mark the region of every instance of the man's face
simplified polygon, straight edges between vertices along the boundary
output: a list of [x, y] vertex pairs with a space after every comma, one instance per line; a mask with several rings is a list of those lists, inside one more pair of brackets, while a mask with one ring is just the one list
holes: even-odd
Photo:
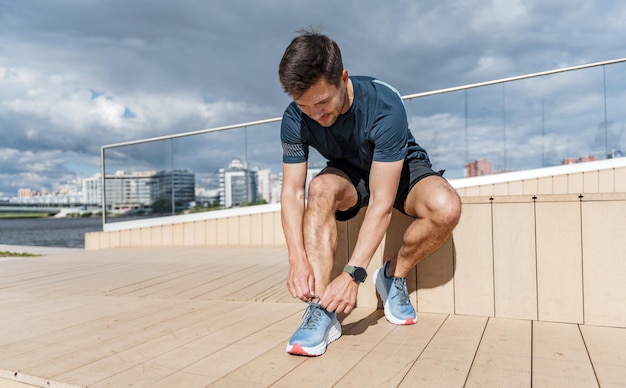
[[307, 91], [298, 98], [294, 100], [301, 110], [305, 114], [317, 122], [324, 127], [329, 127], [333, 124], [341, 114], [346, 112], [349, 107], [349, 102], [347, 96], [347, 72], [344, 71], [345, 77], [343, 75], [339, 87], [329, 83], [326, 79], [322, 78], [311, 86]]

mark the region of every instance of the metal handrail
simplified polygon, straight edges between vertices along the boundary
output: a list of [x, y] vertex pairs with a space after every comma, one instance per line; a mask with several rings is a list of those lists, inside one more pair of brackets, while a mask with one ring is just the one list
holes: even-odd
[[[595, 67], [619, 63], [626, 62], [625, 58], [611, 60], [582, 65], [568, 67], [518, 76], [483, 82], [470, 84], [454, 87], [419, 93], [402, 96], [403, 100], [417, 98], [475, 88], [536, 77], [560, 73]], [[173, 139], [219, 131], [234, 129], [277, 122], [282, 121], [282, 116], [268, 119], [243, 123], [181, 133], [150, 138], [111, 144], [102, 146], [102, 149], [138, 144], [156, 141]]]
[[548, 75], [595, 67], [613, 64], [617, 63], [626, 62], [626, 58], [621, 58], [619, 59], [605, 61], [582, 65], [573, 66], [569, 67], [551, 70], [524, 75], [505, 78], [489, 81], [448, 88], [425, 92], [404, 96], [401, 98], [405, 100], [409, 99], [447, 93], [457, 91], [475, 88], [508, 82]]

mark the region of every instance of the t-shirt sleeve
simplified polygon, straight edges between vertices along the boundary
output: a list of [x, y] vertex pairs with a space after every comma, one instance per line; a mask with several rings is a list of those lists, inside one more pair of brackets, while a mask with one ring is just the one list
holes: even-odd
[[407, 155], [408, 129], [408, 124], [404, 107], [402, 100], [397, 97], [392, 97], [388, 100], [383, 102], [379, 108], [380, 115], [377, 119], [375, 126], [371, 134], [371, 140], [374, 146], [373, 160], [381, 162], [392, 162], [404, 159]]
[[291, 104], [285, 112], [281, 124], [281, 141], [283, 153], [283, 163], [292, 164], [306, 162], [308, 158], [308, 145], [302, 139], [302, 116]]

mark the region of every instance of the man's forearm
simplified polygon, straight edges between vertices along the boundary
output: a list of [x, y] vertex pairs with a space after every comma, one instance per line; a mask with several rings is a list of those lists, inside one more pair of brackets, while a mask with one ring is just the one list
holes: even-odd
[[390, 222], [393, 210], [392, 206], [376, 204], [370, 204], [366, 211], [366, 213], [358, 235], [357, 242], [349, 261], [352, 265], [364, 267], [368, 266], [376, 250], [380, 244], [386, 232]]
[[306, 254], [304, 250], [303, 232], [304, 201], [297, 198], [283, 196], [281, 199], [281, 222], [288, 249], [288, 254], [290, 262], [297, 259], [301, 259], [306, 257]]

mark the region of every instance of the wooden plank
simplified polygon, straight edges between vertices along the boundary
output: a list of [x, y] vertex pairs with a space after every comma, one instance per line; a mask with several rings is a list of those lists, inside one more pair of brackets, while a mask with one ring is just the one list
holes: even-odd
[[597, 387], [598, 384], [578, 326], [574, 324], [561, 324], [535, 321], [533, 324], [532, 387], [547, 387], [552, 388], [559, 387]]
[[490, 196], [494, 195], [494, 185], [492, 184], [485, 184], [487, 185], [483, 185], [479, 186], [479, 195], [482, 196]]
[[[296, 325], [285, 332], [286, 336], [284, 341], [280, 342], [272, 348], [212, 383], [211, 386], [215, 387], [252, 386], [266, 387], [271, 385], [301, 365], [306, 362], [315, 362], [315, 359], [311, 359], [304, 357], [293, 356], [286, 354], [285, 347], [288, 337], [298, 324], [297, 321], [292, 324]], [[371, 314], [370, 310], [356, 308], [352, 313], [347, 316], [340, 315], [339, 319], [342, 325], [343, 335], [345, 336], [349, 335], [356, 325]], [[329, 346], [329, 352], [334, 349], [336, 342]]]
[[600, 193], [611, 193], [615, 192], [615, 170], [613, 169], [598, 170], [598, 188]]
[[261, 231], [262, 235], [262, 243], [265, 245], [272, 245], [274, 241], [274, 231], [275, 233], [274, 224], [275, 218], [273, 214], [268, 213], [264, 213], [261, 215], [262, 221], [262, 227]]
[[[93, 335], [97, 330], [85, 331], [69, 341], [49, 343], [42, 351], [46, 354], [46, 359], [39, 355], [37, 364], [24, 365], [19, 369], [65, 382], [84, 386], [115, 374], [131, 366], [136, 362], [141, 362], [151, 357], [154, 342], [163, 347], [170, 347], [192, 340], [205, 333], [208, 327], [215, 331], [222, 325], [226, 325], [233, 311], [247, 308], [243, 304], [234, 302], [224, 303], [199, 302], [174, 304], [171, 300], [170, 303], [161, 303], [161, 312], [145, 316], [146, 311], [141, 306], [137, 309], [145, 315], [140, 319], [130, 320], [115, 326], [113, 330], [101, 329], [100, 335]], [[115, 318], [122, 317], [115, 312], [108, 320], [109, 325]], [[197, 317], [204, 317], [200, 321]], [[106, 322], [100, 322], [101, 326]]]
[[229, 239], [229, 223], [228, 219], [224, 218], [220, 218], [216, 220], [216, 245], [228, 245]]
[[538, 318], [543, 321], [554, 321], [572, 323], [583, 323], [582, 252], [580, 202], [562, 202], [548, 203], [536, 202], [537, 280]]
[[615, 192], [626, 193], [626, 167], [619, 167], [614, 170], [614, 188]]
[[508, 183], [504, 182], [500, 183], [498, 183], [494, 184], [494, 194], [492, 195], [499, 196], [505, 196], [509, 194], [508, 185]]
[[587, 171], [582, 173], [583, 177], [583, 193], [595, 193], [599, 192], [599, 175], [598, 171]]
[[516, 196], [517, 195], [522, 195], [524, 194], [523, 185], [523, 181], [519, 180], [521, 181], [512, 181], [508, 182], [508, 195]]
[[[173, 246], [173, 225], [169, 224], [171, 225], [162, 225], [161, 228], [161, 246]], [[123, 245], [121, 246], [125, 246], [127, 245]]]
[[206, 243], [206, 223], [203, 221], [195, 221], [194, 223], [194, 227], [193, 246], [204, 246]]
[[184, 224], [180, 223], [182, 224], [173, 224], [172, 227], [172, 245], [175, 246], [184, 246], [185, 244], [185, 229]]
[[163, 244], [163, 227], [161, 226], [154, 226], [149, 228], [151, 233], [151, 240], [152, 246], [156, 246], [156, 247], [164, 245]]
[[132, 246], [132, 235], [131, 231], [133, 230], [121, 230], [119, 231], [120, 241], [120, 246], [123, 247], [128, 247]]
[[465, 386], [467, 388], [475, 387], [479, 388], [486, 387], [531, 387], [532, 321], [490, 318], [488, 323]]
[[455, 252], [455, 271], [454, 276], [455, 314], [494, 316], [494, 290], [493, 267], [493, 253], [491, 204], [468, 204], [464, 202], [460, 221], [453, 233], [453, 237]]
[[626, 241], [623, 230], [626, 217], [626, 201], [582, 201], [582, 223], [584, 286], [584, 312], [585, 324], [605, 326], [626, 327], [626, 287], [622, 284], [626, 277], [626, 261], [623, 256], [626, 251]]
[[152, 246], [151, 233], [151, 228], [149, 227], [142, 227], [144, 228], [140, 228], [140, 241], [139, 245], [142, 246]]
[[[264, 311], [256, 310], [255, 316], [245, 315], [240, 315], [241, 321], [212, 334], [187, 343], [126, 372], [127, 376], [118, 381], [136, 381], [141, 378], [144, 386], [158, 387], [179, 386], [178, 378], [182, 374], [196, 376], [195, 385], [206, 386], [218, 380], [271, 350], [283, 348], [279, 355], [287, 362], [288, 355], [285, 351], [285, 345], [292, 331], [299, 326], [302, 313], [302, 306], [291, 304], [273, 304], [271, 308], [265, 307]], [[152, 369], [156, 366], [165, 371], [160, 372], [160, 376], [142, 376], [142, 369]], [[113, 379], [107, 379], [107, 385], [118, 386]]]
[[580, 173], [576, 173], [568, 174], [568, 181], [567, 192], [570, 194], [580, 194], [584, 192], [583, 177], [583, 173], [579, 172]]
[[487, 322], [487, 317], [457, 316], [451, 315], [446, 320], [435, 336], [422, 353], [399, 385], [401, 387], [462, 387], [467, 377]]
[[[337, 382], [336, 386], [354, 386], [358, 387], [369, 386], [398, 386], [408, 371], [442, 325], [448, 315], [438, 314], [420, 313], [417, 324], [409, 326], [397, 326], [373, 348], [352, 368]], [[378, 323], [389, 325], [382, 317]]]
[[569, 193], [568, 188], [568, 176], [566, 175], [556, 175], [558, 176], [553, 176], [553, 190], [551, 194], [567, 194]]
[[390, 333], [394, 329], [394, 325], [387, 323], [380, 309], [372, 312], [371, 309], [369, 314], [338, 340], [330, 345], [326, 353], [321, 357], [310, 359], [285, 375], [274, 384], [278, 386], [285, 387], [306, 386], [332, 386], [344, 376], [357, 362]]
[[245, 307], [232, 310], [229, 314], [223, 314], [217, 319], [211, 319], [209, 314], [199, 314], [203, 319], [190, 314], [172, 322], [167, 327], [160, 327], [160, 335], [154, 335], [131, 347], [126, 347], [94, 362], [82, 364], [79, 368], [57, 376], [57, 380], [79, 385], [90, 385], [97, 386], [98, 382], [105, 386], [118, 386], [125, 385], [130, 381], [141, 386], [151, 386], [182, 369], [202, 377], [203, 385], [209, 384], [216, 376], [221, 376], [246, 362], [260, 350], [266, 350], [286, 336], [281, 326], [290, 321], [287, 317], [299, 316], [300, 306], [292, 304], [277, 304], [269, 308], [260, 304], [249, 304]]
[[211, 219], [213, 220], [205, 220], [205, 241], [206, 245], [218, 245], [217, 240], [218, 242], [217, 221], [216, 219]]
[[240, 217], [228, 217], [227, 220], [227, 236], [226, 243], [229, 245], [239, 245], [241, 240], [240, 232], [241, 234], [240, 225]]
[[538, 186], [538, 178], [531, 178], [529, 179], [525, 179], [521, 182], [523, 182], [523, 194], [532, 196], [533, 195], [537, 195], [539, 191]]
[[541, 194], [548, 195], [553, 194], [554, 190], [553, 188], [554, 182], [553, 176], [550, 176], [546, 177], [542, 177], [537, 179], [537, 195], [543, 195]]
[[253, 214], [249, 216], [250, 222], [250, 245], [262, 245], [263, 241], [262, 226], [263, 228], [262, 219], [262, 214]]
[[590, 356], [596, 376], [601, 387], [623, 387], [626, 381], [626, 330], [618, 328], [614, 328], [591, 326], [579, 326], [584, 339], [585, 344]]
[[537, 319], [536, 259], [535, 254], [535, 233], [534, 206], [532, 202], [522, 203], [493, 203], [494, 270], [495, 316], [504, 318]]
[[[449, 237], [446, 241], [440, 248], [417, 265], [417, 285], [418, 289], [417, 298], [417, 303], [418, 311], [422, 312], [441, 313], [454, 313], [454, 249], [452, 237]], [[407, 278], [407, 286], [409, 283], [409, 278]]]
[[182, 245], [185, 246], [193, 246], [195, 242], [194, 243], [196, 233], [195, 228], [196, 223], [194, 222], [185, 222], [180, 225], [182, 225], [183, 233]]
[[272, 212], [273, 220], [273, 227], [274, 229], [273, 234], [274, 236], [273, 245], [286, 245], [286, 240], [284, 236], [284, 232], [282, 227], [281, 216], [281, 211]]
[[251, 215], [243, 215], [239, 217], [239, 244], [243, 246], [249, 246], [251, 243], [252, 226], [251, 225]]

